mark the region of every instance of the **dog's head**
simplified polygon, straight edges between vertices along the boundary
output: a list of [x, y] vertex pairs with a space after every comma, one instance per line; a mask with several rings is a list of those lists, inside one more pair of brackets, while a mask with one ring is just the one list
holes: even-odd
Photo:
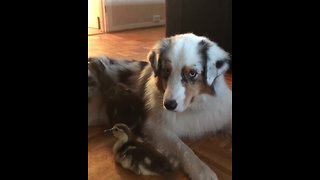
[[191, 33], [178, 35], [172, 37], [166, 38], [157, 43], [149, 53], [148, 58], [154, 71], [155, 76], [157, 79], [157, 87], [164, 94], [163, 99], [163, 106], [168, 110], [179, 112], [186, 110], [195, 97], [201, 94], [205, 93], [214, 95], [214, 90], [215, 80], [218, 76], [223, 75], [225, 71], [229, 68], [229, 54], [226, 52], [215, 43], [205, 37], [197, 36]]

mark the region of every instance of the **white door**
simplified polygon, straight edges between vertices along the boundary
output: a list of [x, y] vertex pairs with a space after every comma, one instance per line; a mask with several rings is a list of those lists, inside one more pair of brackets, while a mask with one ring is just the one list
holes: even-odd
[[102, 11], [103, 11], [102, 1], [100, 0], [88, 0], [88, 33], [91, 34], [99, 33], [103, 32], [103, 25], [104, 27], [103, 20], [103, 15]]

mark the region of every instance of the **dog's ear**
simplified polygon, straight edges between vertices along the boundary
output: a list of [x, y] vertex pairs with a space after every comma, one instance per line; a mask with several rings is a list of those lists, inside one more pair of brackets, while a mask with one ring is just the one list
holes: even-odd
[[161, 70], [161, 60], [166, 51], [169, 47], [170, 42], [170, 38], [165, 38], [155, 44], [152, 49], [148, 54], [147, 59], [148, 59], [150, 63], [152, 68], [153, 68], [155, 76], [157, 76], [160, 74]]
[[153, 68], [155, 76], [157, 76], [159, 71], [158, 70], [158, 61], [159, 55], [157, 55], [156, 50], [152, 49], [154, 50], [151, 50], [148, 54], [147, 59], [148, 59], [150, 63], [152, 68]]
[[227, 71], [229, 67], [230, 57], [228, 53], [226, 52], [215, 43], [207, 39], [203, 39], [199, 44], [200, 48], [199, 46], [200, 53], [204, 62], [203, 61], [204, 67], [204, 79], [209, 86], [213, 86], [214, 81], [218, 76], [222, 75]]

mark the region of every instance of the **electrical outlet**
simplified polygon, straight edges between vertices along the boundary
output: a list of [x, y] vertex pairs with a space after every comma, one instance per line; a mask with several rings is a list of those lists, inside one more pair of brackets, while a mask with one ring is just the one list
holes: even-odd
[[160, 15], [153, 15], [153, 22], [159, 22], [160, 20]]

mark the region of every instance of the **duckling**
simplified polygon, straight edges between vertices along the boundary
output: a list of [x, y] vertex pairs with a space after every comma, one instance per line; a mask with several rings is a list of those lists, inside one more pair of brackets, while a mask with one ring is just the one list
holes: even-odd
[[156, 150], [148, 143], [140, 140], [138, 141], [134, 136], [128, 126], [121, 123], [119, 123], [114, 125], [111, 129], [104, 131], [112, 131], [113, 135], [117, 138], [117, 140], [113, 147], [113, 152], [115, 156], [115, 161], [120, 164], [123, 168], [128, 169], [139, 175], [158, 175], [169, 176], [173, 173], [173, 169], [170, 163], [165, 156]]

